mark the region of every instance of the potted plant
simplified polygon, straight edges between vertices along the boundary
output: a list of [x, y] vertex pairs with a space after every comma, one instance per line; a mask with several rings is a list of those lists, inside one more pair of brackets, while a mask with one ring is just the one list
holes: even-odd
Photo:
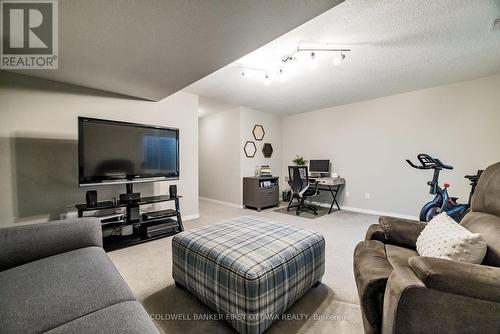
[[299, 156], [298, 154], [294, 160], [293, 159], [293, 163], [294, 163], [298, 166], [304, 166], [309, 162], [302, 157], [304, 156]]

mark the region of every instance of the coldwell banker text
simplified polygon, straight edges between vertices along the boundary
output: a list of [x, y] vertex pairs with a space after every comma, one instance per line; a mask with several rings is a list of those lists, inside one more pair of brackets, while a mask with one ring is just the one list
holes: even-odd
[[58, 5], [57, 0], [25, 1], [14, 0], [0, 0], [1, 36], [0, 69], [58, 69]]

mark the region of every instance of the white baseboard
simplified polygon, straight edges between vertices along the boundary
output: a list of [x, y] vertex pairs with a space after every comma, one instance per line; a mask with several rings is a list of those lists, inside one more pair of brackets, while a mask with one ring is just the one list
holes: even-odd
[[362, 213], [380, 216], [390, 216], [392, 217], [405, 219], [418, 220], [418, 217], [416, 216], [407, 215], [396, 213], [382, 211], [366, 209], [357, 208], [351, 207], [341, 206], [342, 211], [343, 210]]
[[209, 198], [203, 197], [199, 197], [200, 200], [208, 202], [217, 204], [224, 205], [236, 208], [243, 208], [243, 206], [238, 204], [224, 201], [217, 200]]
[[[419, 220], [417, 216], [406, 215], [397, 213], [374, 210], [358, 208], [346, 206], [341, 206], [342, 210], [361, 213], [380, 216], [389, 216], [399, 218], [415, 220]], [[330, 208], [330, 204], [317, 202], [310, 202], [313, 204], [317, 206], [326, 207]], [[336, 208], [335, 206], [334, 204], [334, 208]]]
[[[341, 206], [342, 210], [361, 213], [379, 216], [389, 216], [399, 218], [407, 219], [418, 220], [417, 216], [406, 215], [397, 213], [381, 211], [368, 209], [358, 208], [346, 206]], [[224, 205], [236, 208], [243, 208], [243, 206], [235, 203], [227, 202], [213, 199], [204, 197], [199, 197], [200, 200], [208, 202], [217, 204]], [[311, 201], [312, 204], [318, 206], [330, 208], [330, 204]], [[198, 217], [192, 219], [199, 218], [199, 214]]]
[[193, 214], [191, 215], [183, 216], [182, 219], [184, 221], [194, 220], [200, 218], [200, 214]]

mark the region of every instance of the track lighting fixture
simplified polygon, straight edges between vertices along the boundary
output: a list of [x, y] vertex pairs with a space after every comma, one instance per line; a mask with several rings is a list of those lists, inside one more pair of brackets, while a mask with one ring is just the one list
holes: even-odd
[[[310, 57], [309, 62], [309, 67], [315, 70], [318, 66], [318, 58], [317, 60], [318, 53], [329, 52], [334, 52], [335, 56], [333, 59], [333, 64], [337, 66], [341, 65], [346, 58], [346, 54], [352, 50], [348, 48], [340, 47], [330, 44], [303, 43], [299, 43], [294, 51], [290, 54], [286, 55], [281, 58], [281, 67], [277, 70], [267, 69], [251, 67], [243, 65], [236, 65], [241, 71], [242, 78], [250, 78], [252, 74], [259, 72], [264, 75], [264, 84], [267, 86], [271, 85], [271, 79], [275, 78], [282, 83], [286, 82], [288, 78], [284, 71], [288, 74], [294, 72], [293, 69], [297, 66], [296, 63], [299, 63], [298, 56], [301, 53], [309, 53]], [[301, 56], [300, 59], [304, 59]]]

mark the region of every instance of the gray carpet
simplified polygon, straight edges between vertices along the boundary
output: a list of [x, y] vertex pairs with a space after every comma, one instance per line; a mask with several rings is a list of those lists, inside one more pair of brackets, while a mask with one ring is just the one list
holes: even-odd
[[[352, 255], [355, 245], [364, 238], [367, 227], [377, 221], [377, 217], [368, 215], [344, 211], [337, 212], [314, 219], [310, 219], [275, 212], [271, 209], [260, 212], [236, 208], [200, 201], [200, 219], [185, 222], [186, 229], [209, 224], [244, 215], [253, 215], [267, 218], [276, 222], [303, 227], [322, 233], [326, 240], [326, 270], [321, 287], [312, 289], [287, 312], [292, 318], [276, 322], [266, 333], [272, 334], [315, 333], [363, 333], [357, 293], [353, 276]], [[171, 237], [169, 237], [109, 253], [112, 260], [138, 299], [155, 321], [156, 326], [164, 333], [236, 333], [233, 329], [223, 321], [208, 318], [212, 312], [202, 303], [188, 293], [175, 288], [171, 273]], [[198, 320], [202, 316], [206, 320]]]

